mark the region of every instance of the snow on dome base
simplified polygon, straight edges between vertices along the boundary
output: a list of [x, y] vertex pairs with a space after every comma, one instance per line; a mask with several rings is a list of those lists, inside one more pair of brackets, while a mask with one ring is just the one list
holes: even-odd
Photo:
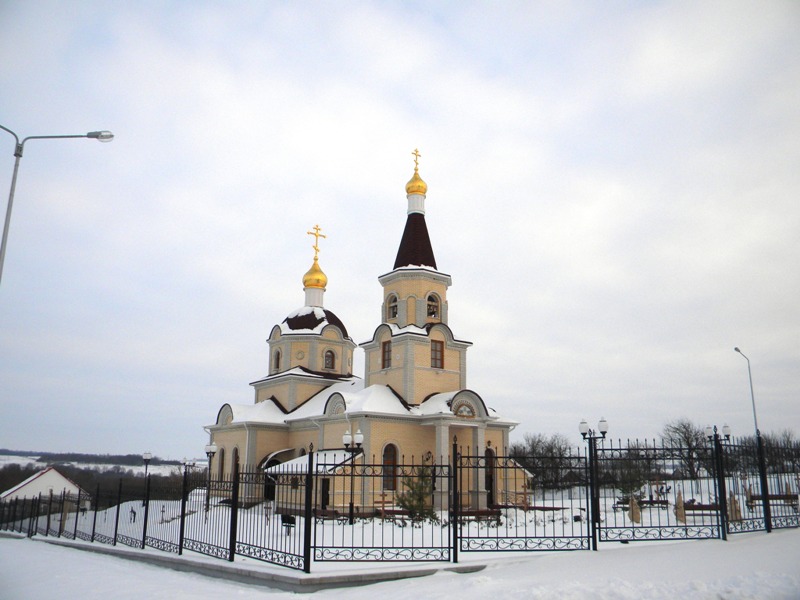
[[292, 333], [310, 333], [319, 334], [325, 326], [330, 324], [339, 328], [345, 338], [349, 337], [346, 329], [343, 323], [332, 311], [319, 307], [304, 306], [290, 314], [281, 324], [281, 331], [283, 334]]

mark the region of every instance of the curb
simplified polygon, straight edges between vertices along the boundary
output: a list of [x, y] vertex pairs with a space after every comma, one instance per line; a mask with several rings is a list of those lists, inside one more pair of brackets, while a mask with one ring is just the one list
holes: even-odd
[[480, 571], [486, 568], [485, 564], [451, 565], [440, 567], [424, 567], [391, 571], [357, 571], [345, 574], [300, 574], [280, 573], [239, 566], [234, 563], [198, 561], [189, 558], [163, 554], [138, 553], [121, 549], [99, 545], [85, 545], [68, 541], [43, 539], [34, 537], [34, 541], [135, 561], [183, 572], [195, 573], [203, 576], [298, 593], [312, 593], [321, 590], [368, 585], [376, 583], [430, 576], [440, 572], [471, 573]]

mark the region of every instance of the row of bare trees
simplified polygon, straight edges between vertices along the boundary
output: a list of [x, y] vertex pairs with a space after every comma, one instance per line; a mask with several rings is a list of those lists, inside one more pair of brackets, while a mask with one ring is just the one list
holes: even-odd
[[[615, 486], [624, 491], [625, 487], [638, 488], [645, 482], [685, 479], [697, 480], [714, 472], [712, 447], [704, 429], [687, 418], [680, 418], [664, 424], [659, 441], [631, 441], [616, 447], [611, 443], [604, 447], [604, 464], [599, 476], [602, 483]], [[532, 476], [535, 485], [552, 489], [577, 484], [584, 476], [574, 460], [579, 453], [565, 436], [527, 433], [521, 442], [513, 443], [509, 449], [509, 456], [524, 467]], [[800, 472], [800, 440], [790, 429], [777, 433], [763, 434], [767, 467], [769, 472]], [[726, 472], [755, 472], [757, 468], [756, 436], [745, 436], [726, 443], [724, 458]]]

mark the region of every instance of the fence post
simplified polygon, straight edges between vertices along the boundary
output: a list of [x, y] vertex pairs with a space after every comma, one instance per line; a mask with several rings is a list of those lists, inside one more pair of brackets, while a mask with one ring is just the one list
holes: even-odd
[[59, 520], [57, 533], [57, 537], [60, 538], [63, 530], [65, 513], [64, 506], [65, 508], [65, 502], [66, 488], [64, 488], [61, 493], [59, 509]]
[[145, 509], [143, 518], [144, 518], [143, 526], [142, 541], [142, 549], [146, 548], [146, 540], [148, 524], [149, 514], [149, 507], [150, 485], [150, 479], [151, 475], [148, 475], [146, 479], [145, 494], [144, 505]]
[[727, 504], [725, 480], [725, 476], [723, 462], [723, 450], [720, 436], [714, 427], [713, 442], [714, 463], [716, 474], [716, 485], [718, 510], [720, 525], [720, 538], [727, 541], [727, 525], [728, 521], [727, 510]]
[[47, 510], [46, 526], [45, 533], [45, 537], [49, 536], [50, 527], [51, 523], [51, 516], [53, 500], [53, 493], [52, 488], [49, 492], [49, 498]]
[[31, 516], [29, 520], [29, 528], [28, 537], [31, 538], [37, 533], [38, 525], [39, 514], [41, 499], [41, 491], [38, 496], [32, 503], [31, 508]]
[[78, 494], [75, 509], [75, 521], [73, 533], [73, 540], [77, 539], [78, 520], [80, 513], [80, 508], [81, 492], [82, 490], [79, 486], [78, 490]]
[[182, 553], [184, 542], [186, 507], [188, 492], [188, 464], [184, 464], [184, 470], [182, 479], [181, 498], [181, 511], [179, 531], [179, 543], [178, 554], [182, 556]]
[[304, 572], [311, 573], [311, 550], [312, 528], [313, 524], [312, 517], [313, 490], [314, 478], [314, 458], [313, 445], [311, 445], [308, 455], [307, 473], [305, 479], [305, 495], [304, 518]]
[[97, 484], [95, 498], [94, 508], [93, 515], [93, 519], [92, 532], [90, 542], [94, 543], [96, 530], [97, 510], [99, 506], [100, 494], [100, 486], [101, 485]]
[[460, 544], [460, 507], [459, 484], [459, 473], [460, 463], [457, 444], [457, 437], [454, 435], [451, 454], [452, 460], [451, 486], [452, 491], [451, 496], [451, 508], [450, 506], [452, 537], [452, 546], [453, 562], [458, 564], [458, 551]]
[[766, 532], [770, 533], [772, 529], [771, 508], [769, 498], [769, 490], [766, 465], [765, 452], [763, 440], [759, 430], [756, 430], [756, 436], [759, 471], [761, 486], [762, 503]]
[[598, 479], [596, 439], [592, 434], [588, 438], [588, 456], [589, 476], [590, 498], [590, 525], [591, 547], [593, 551], [597, 551], [598, 535], [597, 530], [600, 516], [599, 512], [599, 498]]
[[114, 536], [112, 544], [114, 546], [116, 546], [118, 532], [119, 518], [121, 506], [122, 490], [122, 478], [120, 478], [118, 488], [117, 506], [116, 511], [115, 519]]
[[239, 463], [235, 462], [233, 472], [233, 479], [231, 505], [229, 540], [229, 552], [228, 561], [233, 562], [235, 557], [235, 553], [237, 537], [238, 518], [239, 490], [240, 475], [239, 470]]

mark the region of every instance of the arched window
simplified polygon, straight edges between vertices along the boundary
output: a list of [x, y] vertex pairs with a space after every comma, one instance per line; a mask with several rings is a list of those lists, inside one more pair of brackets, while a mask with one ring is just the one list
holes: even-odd
[[324, 355], [324, 369], [335, 369], [335, 353], [331, 350], [327, 350]]
[[397, 489], [397, 460], [398, 454], [397, 447], [392, 444], [387, 444], [383, 451], [382, 463], [383, 469], [383, 490], [393, 491]]
[[434, 294], [430, 294], [427, 299], [427, 318], [440, 318], [440, 302], [438, 297]]
[[273, 358], [273, 371], [277, 373], [280, 369], [281, 363], [281, 354], [280, 350], [276, 350], [274, 353]]
[[218, 471], [218, 477], [220, 480], [223, 479], [224, 472], [225, 450], [224, 448], [220, 448], [218, 452], [218, 456], [217, 457], [218, 463], [217, 467]]
[[392, 294], [387, 297], [386, 303], [387, 307], [387, 320], [397, 319], [398, 313], [398, 299], [396, 295]]

